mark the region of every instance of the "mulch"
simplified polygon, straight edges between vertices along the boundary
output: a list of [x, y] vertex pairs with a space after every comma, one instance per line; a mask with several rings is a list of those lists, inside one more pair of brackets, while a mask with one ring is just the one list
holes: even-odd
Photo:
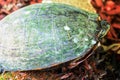
[[41, 0], [0, 0], [0, 21], [2, 19], [7, 15], [18, 9], [19, 9], [25, 6], [37, 3], [41, 3], [43, 1]]

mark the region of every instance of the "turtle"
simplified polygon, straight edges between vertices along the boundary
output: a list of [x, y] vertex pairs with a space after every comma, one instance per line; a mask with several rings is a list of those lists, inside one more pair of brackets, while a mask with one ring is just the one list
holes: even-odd
[[84, 57], [87, 53], [89, 51], [96, 45], [97, 41], [95, 37], [99, 31], [98, 28], [97, 30], [98, 25], [96, 21], [97, 16], [95, 13], [91, 13], [76, 7], [67, 4], [57, 3], [37, 3], [39, 4], [35, 4], [24, 7], [10, 14], [0, 21], [0, 67], [6, 71], [23, 71], [40, 69], [44, 69], [73, 60], [79, 57]]

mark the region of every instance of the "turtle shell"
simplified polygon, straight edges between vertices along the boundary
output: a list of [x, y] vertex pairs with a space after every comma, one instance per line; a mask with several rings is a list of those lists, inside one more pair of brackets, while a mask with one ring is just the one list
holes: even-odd
[[39, 68], [46, 68], [51, 66], [55, 64], [63, 63], [81, 56], [85, 55], [87, 50], [91, 48], [96, 42], [94, 38], [95, 35], [97, 30], [97, 25], [95, 21], [96, 17], [96, 15], [74, 7], [69, 5], [57, 3], [44, 3], [40, 4], [36, 4], [25, 7], [18, 10], [9, 15], [2, 20], [0, 22], [0, 64], [4, 69], [9, 71], [18, 70], [33, 70]]

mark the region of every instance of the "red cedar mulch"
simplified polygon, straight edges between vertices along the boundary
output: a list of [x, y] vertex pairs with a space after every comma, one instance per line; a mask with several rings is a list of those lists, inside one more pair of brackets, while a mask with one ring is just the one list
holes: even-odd
[[[104, 51], [102, 47], [98, 47], [95, 51], [94, 54], [87, 59], [85, 61], [78, 65], [76, 62], [72, 67], [75, 65], [77, 65], [77, 66], [73, 68], [68, 68], [72, 66], [65, 65], [56, 69], [47, 71], [35, 71], [19, 72], [12, 72], [12, 75], [14, 79], [19, 80], [120, 80], [120, 65], [119, 60], [120, 62], [118, 55], [115, 51], [110, 50], [106, 52]], [[20, 8], [31, 4], [43, 2], [40, 0], [0, 0], [0, 19], [4, 18], [7, 15], [16, 10]], [[113, 41], [108, 39], [108, 41], [110, 44], [115, 41]], [[9, 79], [7, 76], [4, 78]], [[104, 42], [102, 43], [106, 44], [106, 42]], [[79, 61], [78, 62], [79, 64]]]
[[40, 3], [43, 1], [41, 0], [0, 0], [0, 20], [6, 16], [7, 15], [16, 10], [20, 8], [31, 4]]

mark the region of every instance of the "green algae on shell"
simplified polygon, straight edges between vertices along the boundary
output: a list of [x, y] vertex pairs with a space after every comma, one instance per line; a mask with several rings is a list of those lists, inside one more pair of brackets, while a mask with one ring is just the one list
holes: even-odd
[[0, 22], [0, 64], [4, 69], [9, 71], [16, 70], [33, 70], [33, 69], [49, 67], [52, 65], [62, 63], [73, 59], [86, 54], [85, 51], [89, 49], [96, 43], [94, 37], [97, 30], [97, 23], [93, 20], [95, 20], [97, 15], [85, 11], [66, 4], [50, 3], [46, 4], [41, 3], [43, 4], [36, 4], [28, 6], [14, 12], [6, 17], [2, 20]]

